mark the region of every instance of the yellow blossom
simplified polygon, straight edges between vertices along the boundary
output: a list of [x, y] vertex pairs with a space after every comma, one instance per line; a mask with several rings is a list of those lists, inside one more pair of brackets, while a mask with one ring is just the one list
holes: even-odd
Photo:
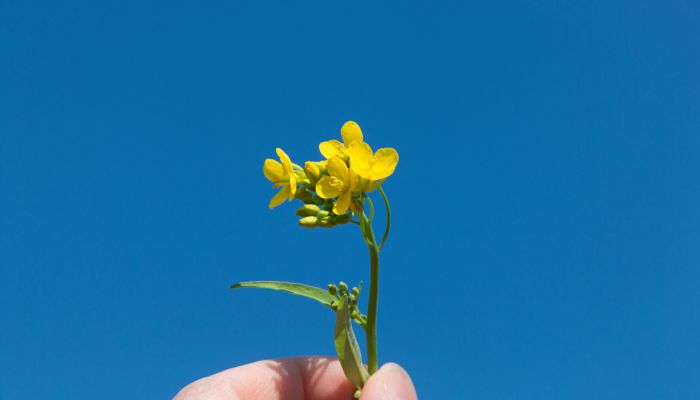
[[371, 183], [377, 181], [384, 179], [393, 174], [399, 158], [398, 154], [394, 148], [385, 148], [379, 149], [375, 154], [367, 143], [355, 141], [348, 146], [347, 152], [350, 160], [350, 166], [361, 178], [365, 179]]
[[344, 142], [342, 143], [336, 140], [332, 140], [323, 142], [319, 145], [319, 149], [323, 156], [329, 159], [334, 156], [339, 156], [344, 159], [347, 159], [347, 149], [350, 144], [354, 142], [363, 142], [363, 135], [361, 129], [358, 124], [353, 121], [347, 121], [341, 128], [341, 136]]
[[346, 165], [345, 161], [338, 156], [334, 156], [328, 159], [327, 168], [328, 176], [323, 176], [316, 185], [316, 190], [319, 197], [326, 199], [337, 198], [334, 204], [333, 211], [336, 215], [342, 215], [346, 213], [350, 206], [352, 198], [352, 193], [357, 181], [357, 176], [355, 172]]
[[281, 187], [281, 190], [270, 200], [269, 207], [273, 208], [283, 203], [286, 198], [290, 202], [294, 197], [297, 187], [297, 175], [294, 170], [294, 167], [288, 155], [281, 149], [277, 147], [276, 152], [280, 159], [281, 163], [272, 159], [265, 159], [263, 170], [265, 176], [273, 183], [273, 187]]

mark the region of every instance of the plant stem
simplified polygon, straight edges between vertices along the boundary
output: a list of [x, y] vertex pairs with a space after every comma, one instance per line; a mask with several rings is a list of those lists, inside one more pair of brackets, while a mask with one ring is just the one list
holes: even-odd
[[361, 217], [365, 225], [365, 238], [368, 245], [370, 256], [370, 266], [371, 270], [370, 279], [370, 290], [368, 304], [367, 321], [365, 326], [367, 347], [368, 367], [368, 373], [373, 374], [378, 368], [378, 362], [376, 332], [377, 311], [379, 278], [379, 251], [371, 224], [363, 213]]
[[360, 225], [363, 237], [368, 247], [370, 255], [370, 290], [368, 304], [367, 318], [364, 327], [366, 334], [368, 366], [368, 371], [370, 375], [377, 371], [378, 367], [377, 341], [376, 334], [377, 311], [379, 284], [379, 253], [387, 238], [389, 233], [391, 222], [391, 211], [387, 197], [383, 189], [379, 186], [379, 191], [383, 199], [387, 213], [386, 220], [386, 226], [384, 234], [380, 243], [378, 244], [371, 224], [374, 214], [374, 207], [369, 196], [363, 194], [363, 199], [369, 202], [371, 209], [370, 219], [368, 219], [364, 212], [360, 214]]
[[382, 248], [388, 236], [390, 230], [391, 224], [391, 211], [388, 199], [382, 187], [380, 185], [379, 191], [383, 199], [386, 210], [386, 226], [384, 234], [381, 241], [378, 246], [379, 250]]

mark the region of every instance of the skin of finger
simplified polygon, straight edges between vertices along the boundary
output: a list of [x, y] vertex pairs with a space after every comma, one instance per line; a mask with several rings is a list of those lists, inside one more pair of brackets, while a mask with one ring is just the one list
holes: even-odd
[[341, 367], [336, 358], [310, 356], [260, 361], [227, 370], [197, 381], [182, 389], [173, 400], [249, 400], [258, 399], [281, 400], [314, 400], [351, 399], [355, 388], [345, 378]]
[[417, 400], [417, 395], [413, 384], [409, 376], [403, 368], [396, 364], [392, 363], [387, 363], [371, 376], [363, 388], [360, 400]]

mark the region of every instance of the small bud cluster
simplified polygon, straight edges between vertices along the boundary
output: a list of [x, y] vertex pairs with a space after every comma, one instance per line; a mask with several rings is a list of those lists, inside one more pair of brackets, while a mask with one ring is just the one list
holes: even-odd
[[352, 287], [351, 290], [345, 282], [342, 281], [337, 284], [339, 285], [331, 284], [328, 285], [328, 292], [338, 299], [331, 304], [331, 308], [337, 311], [338, 307], [342, 304], [341, 299], [346, 297], [351, 310], [351, 317], [363, 327], [367, 317], [358, 310], [357, 303], [361, 293], [362, 283], [357, 287]]
[[308, 228], [314, 228], [318, 227], [331, 228], [337, 225], [341, 225], [349, 223], [351, 219], [351, 214], [336, 215], [332, 212], [333, 206], [333, 202], [322, 198], [314, 194], [307, 190], [298, 190], [296, 197], [306, 203], [296, 211], [296, 215], [300, 217], [299, 225]]

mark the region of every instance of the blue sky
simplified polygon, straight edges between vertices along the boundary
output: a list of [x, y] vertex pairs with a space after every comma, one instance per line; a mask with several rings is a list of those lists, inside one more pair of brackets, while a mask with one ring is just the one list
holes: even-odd
[[687, 399], [700, 397], [700, 78], [700, 7], [694, 1], [307, 2], [3, 1], [0, 7], [0, 399], [144, 399], [169, 398], [184, 384], [222, 369], [263, 358], [308, 354], [332, 354], [333, 314], [310, 301], [272, 292], [227, 291], [229, 284], [243, 279], [281, 279], [315, 284], [368, 279], [366, 250], [355, 227], [311, 231], [296, 227], [293, 204], [267, 210], [273, 191], [262, 175], [262, 163], [279, 145], [297, 161], [319, 158], [317, 143], [337, 137], [343, 121], [358, 120], [373, 147], [396, 147], [401, 158], [395, 175], [385, 184], [394, 212], [393, 231], [382, 254], [379, 330], [380, 362], [397, 361], [411, 373], [421, 398], [516, 399]]

